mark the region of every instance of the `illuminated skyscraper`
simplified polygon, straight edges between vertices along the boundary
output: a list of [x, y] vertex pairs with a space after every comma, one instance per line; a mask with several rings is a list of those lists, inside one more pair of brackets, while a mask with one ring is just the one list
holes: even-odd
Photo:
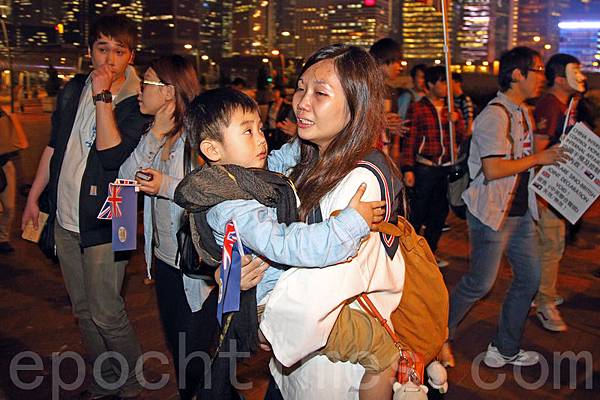
[[304, 58], [309, 56], [316, 50], [330, 43], [332, 43], [329, 38], [328, 13], [328, 6], [330, 2], [325, 0], [297, 0], [295, 14], [295, 32], [296, 56]]
[[456, 34], [454, 36], [454, 61], [458, 62], [471, 61], [492, 61], [499, 58], [502, 52], [514, 46], [515, 42], [516, 24], [514, 20], [516, 13], [515, 1], [511, 0], [463, 0], [455, 2], [453, 8]]
[[295, 32], [294, 21], [296, 10], [297, 0], [275, 0], [275, 29], [274, 36], [275, 47], [283, 53], [289, 56], [295, 55]]
[[213, 59], [221, 59], [223, 50], [223, 9], [226, 2], [218, 0], [202, 0], [200, 4], [199, 18], [200, 24], [199, 39], [199, 51]]
[[200, 7], [198, 2], [193, 0], [164, 0], [160, 1], [146, 1], [144, 9], [144, 14], [142, 48], [153, 54], [168, 54], [173, 53], [184, 54], [187, 52], [196, 52], [200, 43]]
[[13, 29], [9, 29], [11, 45], [21, 47], [42, 46], [60, 43], [60, 37], [55, 27], [60, 22], [61, 8], [61, 2], [56, 0], [47, 1], [37, 0], [14, 0], [12, 3], [12, 15], [10, 21]]
[[[405, 59], [430, 60], [437, 59], [442, 60], [444, 55], [443, 52], [443, 31], [442, 14], [434, 8], [419, 1], [412, 0], [402, 1], [401, 26], [401, 34], [403, 55]], [[452, 1], [450, 1], [450, 10]]]
[[368, 2], [361, 0], [346, 0], [344, 1], [338, 1], [328, 5], [328, 24], [331, 43], [348, 43], [368, 48], [377, 40], [384, 37], [390, 36], [392, 29], [392, 0], [380, 0]]
[[131, 19], [136, 24], [138, 31], [138, 42], [142, 39], [142, 32], [143, 4], [142, 0], [121, 0], [117, 3], [112, 1], [104, 0], [67, 0], [62, 2], [61, 16], [64, 27], [63, 42], [69, 44], [84, 47], [88, 47], [88, 37], [90, 26], [99, 16], [107, 14], [115, 14], [124, 15]]
[[231, 30], [232, 34], [232, 55], [264, 55], [274, 48], [275, 28], [275, 4], [273, 1], [261, 0], [234, 0], [232, 7], [232, 26]]
[[600, 72], [600, 17], [596, 20], [561, 21], [559, 24], [560, 40], [559, 51], [563, 53], [571, 54], [579, 59], [582, 65], [582, 69], [589, 71]]
[[569, 0], [519, 0], [518, 29], [518, 36], [517, 40], [518, 44], [530, 47], [542, 53], [553, 53], [558, 48], [559, 38], [559, 34], [558, 23], [562, 14], [568, 10], [569, 6]]

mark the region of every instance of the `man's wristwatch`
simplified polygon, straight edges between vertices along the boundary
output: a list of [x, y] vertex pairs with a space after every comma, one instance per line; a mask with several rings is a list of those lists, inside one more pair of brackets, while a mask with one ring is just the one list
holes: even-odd
[[97, 94], [98, 95], [93, 95], [92, 97], [94, 105], [99, 101], [107, 103], [112, 103], [112, 93], [108, 90], [104, 90]]

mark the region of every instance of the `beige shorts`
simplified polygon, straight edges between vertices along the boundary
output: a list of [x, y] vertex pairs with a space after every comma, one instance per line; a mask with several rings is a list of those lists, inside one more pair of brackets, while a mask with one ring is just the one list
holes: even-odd
[[366, 313], [349, 307], [345, 305], [332, 329], [326, 345], [320, 352], [333, 362], [342, 361], [347, 361], [360, 364], [370, 373], [378, 373], [384, 371], [399, 359], [399, 351], [390, 336], [377, 320]]

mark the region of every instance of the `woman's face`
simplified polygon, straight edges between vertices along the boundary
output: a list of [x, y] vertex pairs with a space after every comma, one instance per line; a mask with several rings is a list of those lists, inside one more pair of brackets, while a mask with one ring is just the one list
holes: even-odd
[[151, 68], [148, 68], [143, 76], [143, 82], [151, 82], [155, 84], [146, 84], [142, 83], [140, 92], [138, 96], [138, 100], [141, 113], [148, 115], [156, 115], [157, 111], [166, 103], [166, 90], [167, 86], [160, 86], [161, 82], [155, 71]]
[[331, 142], [342, 130], [348, 123], [350, 119], [350, 114], [345, 95], [338, 76], [335, 70], [333, 60], [329, 59], [318, 62], [305, 71], [298, 81], [298, 85], [293, 97], [293, 107], [297, 118], [298, 134], [301, 138], [317, 145], [322, 153]]

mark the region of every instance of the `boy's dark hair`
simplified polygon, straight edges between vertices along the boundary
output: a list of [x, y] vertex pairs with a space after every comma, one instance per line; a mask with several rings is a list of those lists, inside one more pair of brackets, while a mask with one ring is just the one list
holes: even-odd
[[184, 129], [188, 134], [193, 147], [201, 153], [199, 146], [202, 141], [208, 139], [215, 140], [219, 142], [223, 142], [223, 131], [231, 122], [232, 113], [240, 109], [245, 112], [250, 112], [259, 111], [257, 103], [249, 96], [239, 91], [232, 88], [219, 88], [204, 92], [194, 98], [187, 110], [184, 117]]
[[383, 38], [374, 43], [370, 48], [369, 52], [375, 59], [380, 65], [385, 64], [390, 64], [398, 61], [401, 57], [400, 45], [394, 40], [390, 38]]
[[232, 82], [232, 86], [236, 86], [241, 85], [242, 87], [246, 87], [247, 85], [247, 84], [246, 80], [240, 77], [236, 77]]
[[414, 80], [418, 71], [422, 71], [424, 74], [428, 68], [427, 65], [421, 63], [416, 65], [411, 68], [410, 73], [411, 78]]
[[99, 40], [101, 35], [111, 38], [116, 41], [121, 43], [131, 51], [135, 50], [137, 42], [137, 28], [132, 20], [122, 15], [105, 15], [96, 20], [92, 25], [90, 29], [88, 43], [89, 48], [92, 49], [94, 43]]
[[463, 82], [463, 78], [461, 73], [455, 72], [453, 72], [452, 75], [452, 80], [456, 82], [462, 83]]
[[580, 61], [575, 57], [571, 55], [562, 53], [559, 53], [552, 56], [547, 63], [545, 67], [545, 73], [547, 81], [547, 85], [551, 88], [554, 84], [556, 77], [566, 77], [566, 68], [567, 64], [580, 64]]
[[520, 47], [516, 47], [502, 54], [500, 61], [499, 73], [498, 78], [500, 87], [502, 92], [506, 92], [510, 88], [513, 81], [512, 74], [515, 69], [519, 69], [525, 78], [527, 77], [529, 70], [533, 65], [535, 57], [540, 57], [540, 54], [536, 51], [527, 47], [521, 46]]
[[425, 80], [426, 84], [430, 84], [428, 83], [434, 84], [438, 82], [438, 81], [442, 81], [445, 82], [446, 80], [446, 70], [444, 66], [432, 66], [434, 67], [430, 67], [425, 70]]

